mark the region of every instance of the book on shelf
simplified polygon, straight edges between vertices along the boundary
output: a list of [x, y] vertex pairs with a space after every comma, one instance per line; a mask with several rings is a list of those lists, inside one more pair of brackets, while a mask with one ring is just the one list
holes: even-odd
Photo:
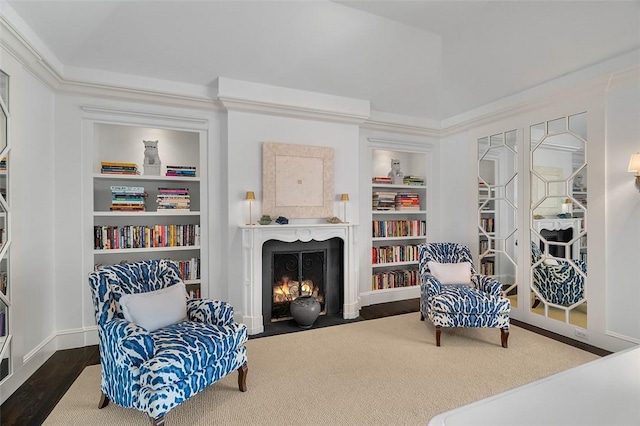
[[396, 192], [374, 191], [372, 194], [372, 209], [376, 211], [387, 211], [395, 209], [395, 200]]
[[190, 210], [190, 197], [188, 188], [158, 188], [158, 194], [156, 199], [157, 205], [157, 210]]
[[390, 184], [393, 182], [392, 181], [391, 177], [383, 176], [375, 176], [373, 177], [372, 178], [372, 183], [377, 184]]
[[6, 171], [7, 169], [7, 159], [8, 158], [4, 157], [0, 160], [0, 171]]
[[394, 201], [395, 210], [401, 211], [408, 210], [420, 210], [420, 198], [418, 193], [406, 192], [400, 192], [396, 193]]
[[139, 174], [136, 163], [118, 162], [101, 162], [101, 173], [106, 174], [120, 174], [135, 175]]
[[372, 263], [375, 264], [399, 262], [405, 262], [418, 261], [418, 245], [394, 245], [390, 246], [372, 247]]
[[147, 195], [143, 187], [135, 186], [110, 186], [111, 193], [112, 197], [111, 202], [110, 211], [145, 211], [145, 199]]
[[408, 175], [403, 177], [403, 183], [404, 185], [417, 186], [424, 186], [425, 184], [425, 178], [421, 176]]
[[422, 220], [372, 220], [372, 237], [403, 237], [426, 236], [426, 221]]
[[196, 166], [185, 166], [167, 165], [166, 170], [165, 176], [174, 176], [195, 177], [196, 175]]
[[419, 285], [419, 274], [417, 269], [411, 268], [413, 269], [406, 269], [376, 272], [372, 276], [372, 290], [377, 290], [395, 288], [415, 286]]

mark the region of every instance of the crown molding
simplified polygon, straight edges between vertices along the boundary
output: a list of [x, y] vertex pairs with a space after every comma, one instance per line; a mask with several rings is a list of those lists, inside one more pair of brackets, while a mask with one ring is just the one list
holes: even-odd
[[311, 119], [315, 120], [337, 122], [349, 124], [360, 124], [367, 120], [369, 116], [335, 111], [331, 111], [306, 107], [274, 103], [273, 102], [259, 101], [222, 96], [218, 99], [224, 107], [229, 111], [237, 111], [281, 116], [293, 118]]

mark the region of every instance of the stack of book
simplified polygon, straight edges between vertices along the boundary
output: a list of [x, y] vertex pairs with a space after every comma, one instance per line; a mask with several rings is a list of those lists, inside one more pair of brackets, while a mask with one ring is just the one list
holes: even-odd
[[7, 159], [8, 158], [4, 157], [0, 160], [0, 171], [6, 171], [7, 169]]
[[138, 174], [137, 167], [136, 163], [116, 162], [101, 162], [101, 173], [106, 174], [115, 174], [134, 175]]
[[403, 184], [407, 185], [416, 186], [423, 186], [425, 185], [425, 181], [424, 177], [418, 176], [414, 176], [408, 175], [410, 176], [404, 176], [403, 180]]
[[190, 203], [189, 188], [158, 188], [157, 203], [157, 210], [190, 210]]
[[383, 176], [374, 176], [372, 179], [372, 183], [377, 184], [390, 184], [393, 182], [392, 181], [391, 177]]
[[375, 211], [383, 211], [394, 210], [395, 204], [395, 200], [396, 192], [392, 192], [374, 191], [372, 194], [372, 209]]
[[418, 193], [406, 192], [400, 192], [395, 195], [394, 205], [396, 211], [416, 210], [420, 210], [420, 199]]
[[166, 172], [166, 176], [183, 177], [196, 177], [196, 166], [167, 166]]
[[111, 186], [112, 200], [110, 210], [113, 211], [145, 211], [145, 200], [146, 194], [143, 187], [125, 186]]

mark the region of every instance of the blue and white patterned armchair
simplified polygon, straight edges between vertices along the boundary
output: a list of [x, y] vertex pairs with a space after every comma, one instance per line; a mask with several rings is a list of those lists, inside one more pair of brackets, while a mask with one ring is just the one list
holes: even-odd
[[123, 407], [134, 408], [148, 414], [153, 425], [163, 424], [167, 412], [233, 371], [239, 371], [238, 383], [240, 391], [246, 391], [247, 360], [245, 343], [247, 339], [246, 325], [234, 323], [233, 308], [224, 302], [201, 299], [186, 300], [187, 319], [151, 332], [136, 324], [125, 320], [120, 302], [122, 295], [151, 292], [181, 283], [178, 266], [171, 260], [151, 260], [103, 267], [89, 274], [98, 331], [102, 376], [101, 383], [102, 397], [98, 407], [103, 408], [111, 401]]
[[586, 275], [587, 271], [587, 267], [586, 263], [578, 259], [574, 259], [567, 261], [552, 259], [552, 264], [548, 264], [543, 257], [543, 253], [533, 241], [531, 245], [532, 283], [536, 295], [533, 308], [537, 307], [541, 298], [547, 303], [563, 306], [570, 306], [579, 302], [584, 299], [584, 295], [585, 285], [584, 276], [577, 271], [580, 270]]
[[[510, 320], [510, 302], [502, 293], [502, 284], [492, 277], [475, 273], [469, 248], [463, 245], [455, 243], [428, 243], [419, 245], [420, 283], [421, 287], [420, 304], [421, 320], [428, 318], [436, 328], [436, 344], [440, 347], [441, 327], [484, 327], [501, 329], [501, 341], [502, 347], [507, 348]], [[469, 262], [471, 273], [471, 285], [461, 284], [442, 284], [431, 272], [428, 265], [430, 261], [441, 263], [456, 263]]]

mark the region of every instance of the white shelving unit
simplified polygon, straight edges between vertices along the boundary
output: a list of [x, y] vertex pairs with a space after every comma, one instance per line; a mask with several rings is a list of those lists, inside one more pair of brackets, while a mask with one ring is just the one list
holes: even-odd
[[[371, 209], [371, 229], [370, 233], [371, 249], [369, 276], [371, 284], [369, 291], [361, 293], [362, 306], [419, 297], [418, 250], [417, 246], [427, 241], [428, 181], [428, 171], [429, 157], [427, 148], [399, 143], [371, 141], [371, 182], [370, 191], [372, 196]], [[400, 160], [400, 168], [404, 176], [421, 177], [425, 184], [421, 185], [412, 184], [380, 183], [374, 181], [373, 177], [385, 177], [391, 169], [391, 159]], [[391, 193], [395, 202], [392, 210], [378, 210], [374, 201], [379, 193]], [[401, 199], [414, 199], [417, 194], [418, 203], [410, 209], [400, 209], [399, 204]], [[401, 194], [410, 194], [409, 198]]]
[[[92, 219], [91, 268], [103, 265], [161, 258], [168, 258], [185, 265], [183, 272], [199, 270], [199, 275], [192, 273], [183, 276], [188, 291], [201, 297], [208, 297], [208, 288], [201, 283], [207, 282], [207, 276], [206, 167], [206, 132], [196, 125], [192, 128], [185, 127], [185, 123], [181, 122], [174, 128], [175, 121], [169, 117], [164, 120], [145, 114], [128, 116], [124, 113], [112, 114], [108, 111], [94, 111], [89, 109], [90, 113], [98, 115], [98, 119], [87, 120], [86, 138], [91, 139], [92, 153], [92, 167], [91, 214]], [[163, 242], [145, 245], [121, 238], [117, 248], [106, 248], [99, 237], [101, 227], [117, 228], [118, 233], [136, 229], [142, 239], [146, 229], [166, 231], [166, 237], [172, 231], [171, 238]], [[145, 211], [111, 211], [112, 197], [111, 186], [143, 187], [145, 194]], [[158, 210], [156, 199], [159, 188], [188, 188], [191, 207], [187, 210]], [[144, 140], [158, 140], [158, 152], [161, 162], [161, 175], [145, 175], [143, 163], [144, 155]], [[139, 175], [101, 173], [101, 162], [136, 163]], [[196, 177], [165, 176], [167, 166], [196, 166]]]
[[0, 90], [0, 160], [3, 160], [3, 168], [0, 172], [0, 383], [12, 373], [11, 350], [11, 343], [13, 335], [12, 319], [14, 315], [12, 308], [11, 288], [12, 284], [10, 272], [11, 228], [10, 179], [10, 149], [12, 144], [11, 119], [9, 112], [9, 76], [0, 70], [0, 86], [6, 90]]
[[479, 202], [478, 211], [478, 224], [479, 228], [478, 232], [479, 256], [479, 272], [486, 275], [495, 275], [495, 262], [496, 258], [494, 250], [494, 244], [496, 221], [495, 198], [495, 188], [481, 185], [478, 188], [478, 198]]

